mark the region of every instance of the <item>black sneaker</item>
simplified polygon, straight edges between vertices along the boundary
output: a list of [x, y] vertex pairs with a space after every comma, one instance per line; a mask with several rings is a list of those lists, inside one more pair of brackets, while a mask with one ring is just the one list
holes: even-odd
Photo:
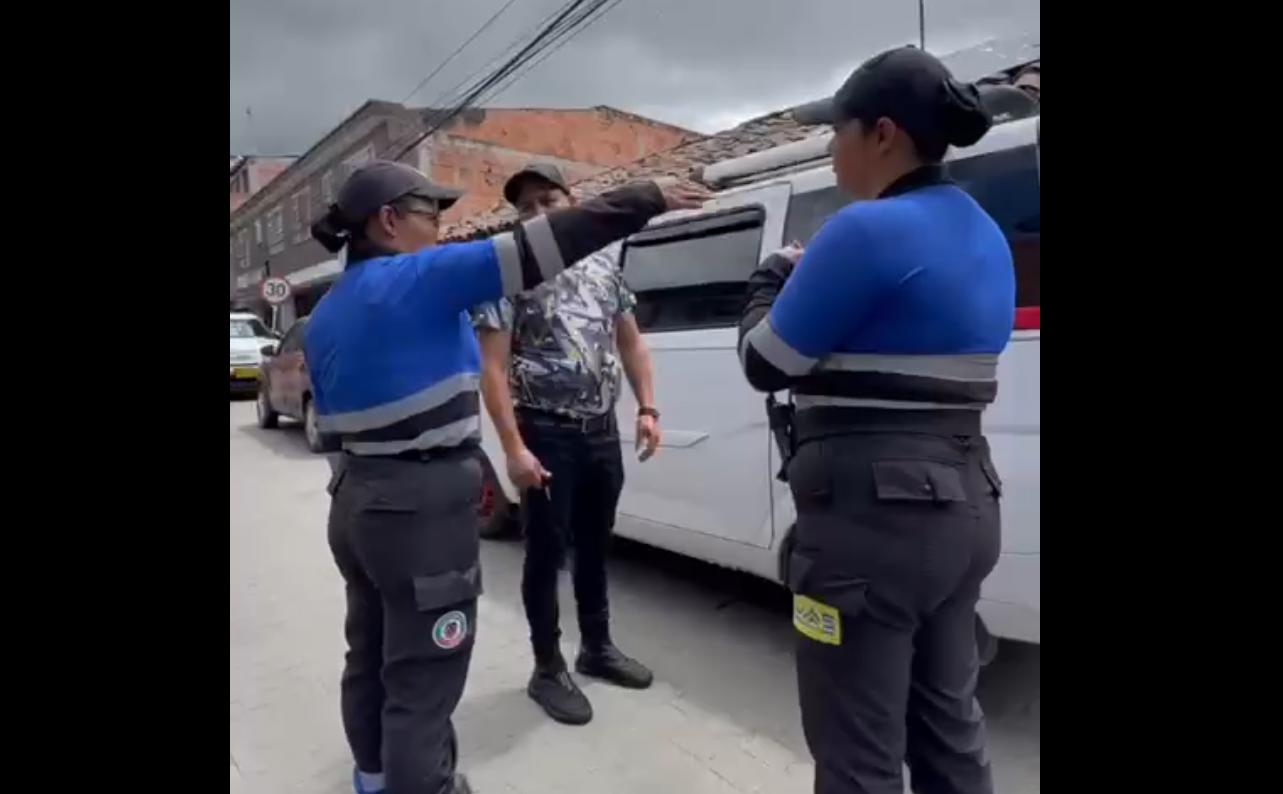
[[642, 664], [624, 654], [612, 645], [606, 645], [598, 649], [581, 648], [575, 664], [576, 671], [581, 674], [608, 682], [624, 688], [642, 690], [649, 688], [653, 682], [653, 673]]
[[537, 668], [528, 685], [528, 694], [553, 720], [566, 725], [586, 725], [593, 719], [593, 712], [590, 702], [565, 669], [547, 669]]

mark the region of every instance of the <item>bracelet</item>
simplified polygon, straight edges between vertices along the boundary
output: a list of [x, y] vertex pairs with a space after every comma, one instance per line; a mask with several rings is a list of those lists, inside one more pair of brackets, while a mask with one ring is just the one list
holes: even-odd
[[644, 416], [648, 416], [656, 420], [660, 419], [660, 413], [656, 408], [648, 406], [642, 406], [638, 408], [637, 413], [639, 417]]

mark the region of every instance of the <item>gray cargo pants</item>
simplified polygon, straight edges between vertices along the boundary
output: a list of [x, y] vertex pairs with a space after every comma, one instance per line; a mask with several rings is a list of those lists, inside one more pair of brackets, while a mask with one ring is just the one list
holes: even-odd
[[789, 583], [794, 592], [794, 623], [798, 632], [797, 671], [805, 735], [816, 763], [815, 794], [903, 794], [903, 764], [909, 766], [912, 790], [921, 794], [993, 794], [982, 711], [974, 698], [979, 667], [974, 613], [982, 582], [995, 565], [1000, 551], [999, 482], [983, 436], [948, 436], [923, 433], [878, 432], [846, 434], [805, 442], [790, 465], [789, 478], [798, 511], [796, 544], [790, 560]]
[[345, 631], [348, 647], [341, 685], [343, 725], [356, 763], [361, 771], [385, 774], [387, 794], [448, 794], [455, 790], [456, 738], [451, 718], [465, 687], [476, 630], [476, 602], [481, 590], [476, 510], [481, 488], [481, 469], [474, 453], [457, 452], [426, 460], [345, 456], [337, 461], [329, 489], [332, 499], [327, 538], [345, 583], [347, 604]]

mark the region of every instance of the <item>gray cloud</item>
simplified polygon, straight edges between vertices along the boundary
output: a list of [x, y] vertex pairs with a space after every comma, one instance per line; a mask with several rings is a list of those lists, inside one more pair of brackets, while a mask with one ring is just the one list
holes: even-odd
[[[886, 47], [917, 41], [917, 9], [910, 0], [623, 0], [611, 13], [492, 100], [495, 105], [566, 107], [607, 104], [709, 133], [749, 117], [825, 95], [862, 59]], [[232, 153], [299, 153], [369, 97], [402, 101], [414, 86], [503, 4], [498, 0], [230, 0], [230, 147]], [[948, 51], [997, 36], [1039, 31], [1040, 0], [927, 0], [927, 44], [932, 51]], [[521, 0], [409, 102], [426, 106], [483, 66], [526, 31], [560, 7], [565, 0]]]

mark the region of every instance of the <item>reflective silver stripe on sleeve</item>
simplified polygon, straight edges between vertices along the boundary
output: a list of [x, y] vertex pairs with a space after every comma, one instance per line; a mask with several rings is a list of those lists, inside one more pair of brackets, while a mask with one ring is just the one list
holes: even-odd
[[747, 348], [750, 345], [769, 363], [786, 375], [796, 377], [804, 375], [811, 371], [817, 363], [817, 359], [802, 355], [781, 338], [770, 325], [769, 316], [764, 318], [744, 336], [740, 348], [741, 365], [745, 365]]
[[864, 372], [925, 377], [964, 382], [973, 381], [981, 382], [994, 380], [997, 376], [998, 355], [991, 353], [940, 355], [894, 355], [835, 353], [826, 357], [819, 366], [821, 370], [839, 372]]
[[820, 395], [798, 394], [794, 393], [793, 398], [794, 405], [798, 411], [821, 407], [844, 407], [890, 409], [895, 410], [959, 410], [982, 411], [987, 408], [987, 404], [979, 403], [951, 403], [921, 402], [854, 398]]
[[547, 218], [542, 216], [523, 223], [530, 249], [545, 280], [550, 280], [566, 268], [566, 264], [558, 246]]
[[476, 415], [456, 422], [426, 431], [413, 439], [372, 442], [343, 441], [343, 450], [352, 454], [365, 456], [394, 455], [414, 450], [428, 450], [453, 447], [480, 439], [480, 419]]
[[514, 236], [510, 233], [503, 233], [492, 238], [497, 256], [504, 296], [514, 296], [522, 292], [524, 286], [518, 245]]
[[364, 410], [318, 416], [318, 427], [324, 433], [356, 433], [388, 426], [442, 405], [462, 393], [477, 389], [480, 376], [470, 373], [460, 373], [413, 394], [390, 403]]

